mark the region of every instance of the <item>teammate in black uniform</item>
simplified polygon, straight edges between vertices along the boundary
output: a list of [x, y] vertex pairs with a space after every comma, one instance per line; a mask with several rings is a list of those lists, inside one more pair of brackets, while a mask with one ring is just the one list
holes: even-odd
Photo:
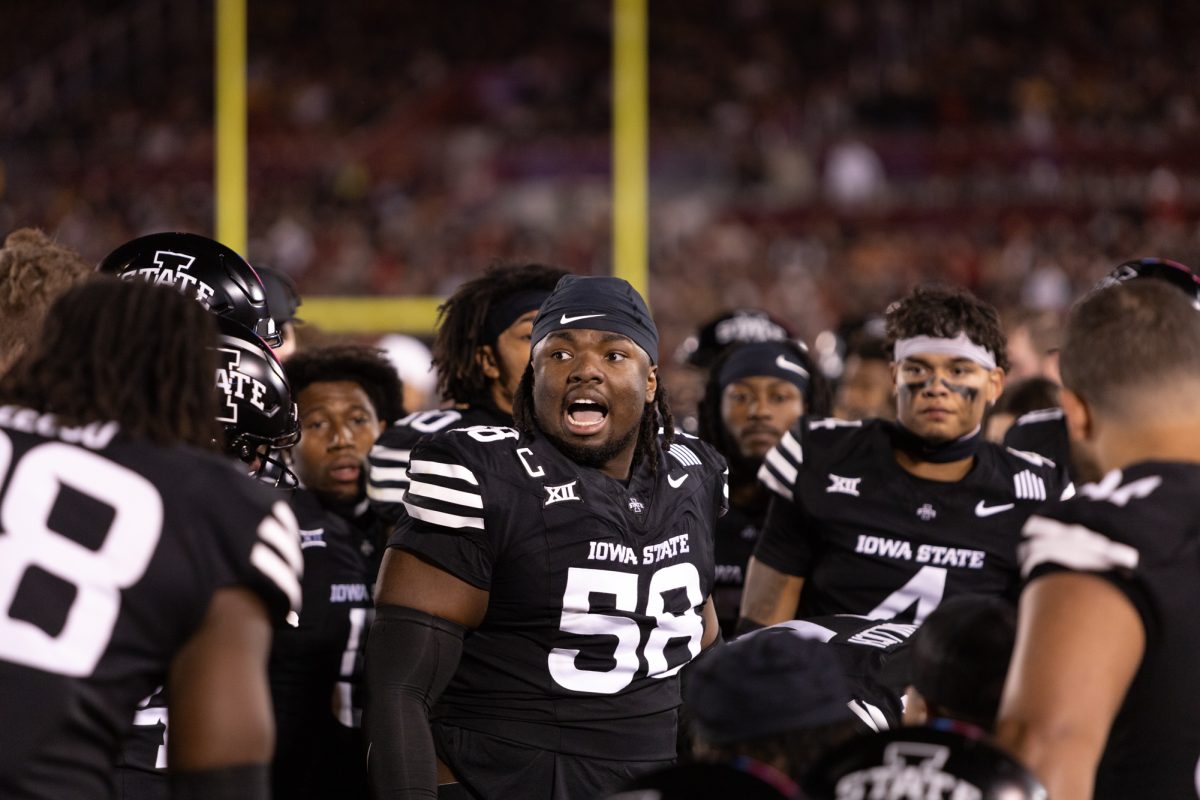
[[1002, 390], [1005, 362], [1004, 338], [995, 310], [963, 291], [937, 287], [920, 287], [887, 310], [887, 329], [895, 365], [898, 423], [802, 418], [766, 458], [759, 478], [774, 492], [763, 533], [749, 567], [742, 608], [744, 627], [771, 624], [798, 616], [804, 617], [843, 613], [918, 623], [946, 596], [967, 593], [1015, 595], [1018, 580], [1016, 547], [1022, 522], [1039, 505], [1063, 492], [1061, 473], [1041, 457], [1005, 449], [982, 440], [980, 424], [987, 406]]
[[765, 518], [769, 492], [757, 481], [757, 473], [766, 454], [802, 414], [826, 416], [830, 408], [829, 390], [820, 372], [803, 346], [789, 340], [732, 345], [713, 363], [699, 411], [701, 438], [715, 446], [729, 461], [730, 510], [718, 523], [716, 537], [716, 585], [714, 599], [724, 636], [732, 637], [738, 616], [746, 568]]
[[300, 351], [287, 362], [287, 373], [298, 401], [303, 436], [291, 455], [304, 487], [293, 494], [291, 503], [299, 521], [304, 564], [303, 609], [291, 626], [276, 630], [270, 664], [270, 678], [278, 732], [272, 779], [275, 798], [366, 798], [365, 750], [361, 737], [362, 672], [367, 630], [371, 620], [372, 593], [386, 533], [367, 507], [364, 486], [364, 458], [387, 420], [402, 416], [400, 380], [391, 364], [373, 347], [337, 346]]
[[461, 286], [439, 309], [439, 325], [433, 344], [433, 362], [438, 371], [438, 390], [449, 408], [415, 412], [397, 422], [380, 437], [370, 456], [368, 495], [376, 512], [393, 522], [403, 516], [403, 494], [408, 485], [407, 470], [411, 449], [423, 436], [456, 427], [477, 425], [506, 426], [512, 425], [512, 400], [529, 358], [529, 339], [535, 313], [565, 272], [545, 265], [497, 266]]
[[169, 684], [174, 725], [170, 743], [174, 796], [188, 798], [265, 798], [272, 734], [266, 667], [271, 625], [299, 603], [300, 554], [293, 514], [216, 453], [205, 453], [219, 438], [212, 385], [215, 328], [201, 307], [161, 287], [96, 280], [66, 292], [49, 313], [40, 343], [15, 364], [0, 391], [0, 439], [4, 482], [0, 505], [0, 610], [0, 796], [7, 798], [109, 798], [119, 737], [133, 718], [137, 703], [158, 685]]
[[[299, 438], [299, 424], [291, 391], [282, 368], [271, 349], [251, 331], [225, 317], [216, 317], [219, 335], [215, 348], [215, 386], [218, 396], [216, 419], [222, 430], [222, 445], [226, 455], [249, 465], [250, 474], [268, 485], [294, 487], [297, 481], [283, 461], [285, 451]], [[116, 776], [117, 796], [120, 800], [166, 800], [169, 796], [167, 747], [169, 722], [168, 701], [165, 690], [160, 687], [140, 704], [130, 732], [122, 743]], [[311, 580], [306, 573], [305, 585]]]
[[713, 583], [713, 528], [727, 501], [724, 459], [699, 439], [673, 440], [672, 418], [657, 382], [657, 332], [641, 297], [621, 279], [566, 276], [543, 305], [534, 325], [532, 359], [513, 406], [518, 428], [475, 426], [424, 439], [413, 451], [405, 518], [394, 537], [381, 572], [377, 614], [368, 643], [370, 772], [378, 797], [434, 796], [437, 756], [471, 796], [503, 798], [589, 798], [675, 758], [678, 670], [719, 634], [709, 597]]
[[1016, 647], [997, 725], [998, 739], [1041, 776], [1054, 800], [1085, 798], [1196, 798], [1200, 739], [1200, 698], [1195, 689], [1195, 666], [1200, 660], [1200, 512], [1195, 501], [1200, 487], [1200, 419], [1196, 398], [1200, 390], [1200, 318], [1182, 295], [1156, 281], [1133, 281], [1086, 297], [1071, 313], [1061, 360], [1064, 402], [1073, 442], [1086, 439], [1106, 474], [1072, 500], [1043, 509], [1025, 525], [1021, 571], [1030, 580], [1021, 597]]
[[[1065, 415], [1061, 408], [1049, 408], [1030, 412], [1018, 418], [1005, 434], [1004, 444], [1015, 449], [1037, 453], [1068, 469], [1072, 480], [1077, 484], [1096, 482], [1103, 475], [1086, 441], [1078, 440], [1072, 443], [1068, 435]], [[1105, 288], [1131, 281], [1150, 278], [1179, 288], [1196, 308], [1200, 309], [1200, 278], [1184, 265], [1167, 259], [1143, 258], [1122, 263], [1100, 282], [1096, 288]]]

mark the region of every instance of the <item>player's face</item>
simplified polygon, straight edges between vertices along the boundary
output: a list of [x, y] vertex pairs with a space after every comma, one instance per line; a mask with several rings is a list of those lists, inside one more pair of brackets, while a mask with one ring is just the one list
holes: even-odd
[[533, 350], [534, 385], [533, 402], [539, 427], [573, 460], [602, 470], [621, 479], [627, 477], [636, 443], [638, 429], [646, 404], [653, 402], [657, 386], [656, 366], [651, 365], [647, 353], [627, 337], [606, 331], [575, 329], [550, 333]]
[[980, 425], [988, 404], [998, 398], [1003, 386], [1003, 369], [990, 370], [971, 360], [954, 355], [918, 353], [894, 366], [898, 420], [907, 428], [921, 437], [934, 442], [952, 441], [968, 434]]
[[522, 376], [530, 358], [530, 344], [533, 321], [537, 314], [537, 309], [525, 313], [500, 334], [494, 346], [483, 346], [487, 353], [480, 356], [481, 367], [491, 382], [492, 399], [500, 410], [511, 413], [513, 400]]
[[890, 364], [880, 359], [865, 359], [854, 355], [847, 359], [846, 366], [837, 390], [834, 406], [834, 417], [850, 420], [857, 420], [877, 417], [890, 418], [894, 417], [892, 398], [893, 385]]
[[761, 460], [804, 411], [804, 398], [799, 388], [790, 382], [769, 376], [750, 376], [733, 382], [726, 386], [721, 396], [721, 413], [724, 427], [744, 459]]
[[297, 397], [302, 437], [293, 450], [296, 473], [306, 488], [341, 501], [356, 501], [363, 496], [363, 478], [367, 454], [385, 425], [378, 419], [371, 400], [359, 384], [352, 381], [329, 381], [310, 384]]

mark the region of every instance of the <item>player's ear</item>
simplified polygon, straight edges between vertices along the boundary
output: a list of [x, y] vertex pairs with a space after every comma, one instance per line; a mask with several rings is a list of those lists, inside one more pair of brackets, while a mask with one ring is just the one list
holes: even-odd
[[891, 388], [890, 393], [893, 399], [897, 397], [899, 385], [898, 382], [898, 373], [899, 365], [894, 361], [889, 363], [889, 368], [891, 379]]
[[485, 376], [490, 380], [498, 380], [500, 377], [500, 371], [494, 349], [491, 345], [482, 345], [475, 351], [475, 360]]
[[649, 368], [644, 402], [648, 404], [655, 401], [657, 390], [657, 365], [652, 364]]
[[988, 371], [985, 393], [985, 397], [986, 401], [989, 406], [997, 401], [1002, 394], [1005, 384], [1006, 374], [1003, 368], [998, 367]]
[[1073, 441], [1089, 441], [1094, 432], [1094, 422], [1091, 410], [1086, 400], [1069, 389], [1063, 388], [1060, 392], [1060, 401], [1065, 413], [1069, 437]]

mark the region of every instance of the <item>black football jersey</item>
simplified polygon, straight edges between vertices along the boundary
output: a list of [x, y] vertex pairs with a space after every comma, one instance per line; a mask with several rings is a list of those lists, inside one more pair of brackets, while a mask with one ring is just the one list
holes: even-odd
[[[276, 725], [276, 744], [272, 775], [274, 797], [366, 797], [364, 753], [361, 734], [362, 674], [366, 632], [370, 625], [376, 558], [360, 532], [341, 516], [325, 509], [315, 494], [302, 489], [286, 495], [297, 519], [303, 560], [302, 612], [290, 612], [285, 623], [277, 626], [268, 670]], [[168, 800], [166, 745], [169, 723], [167, 697], [161, 688], [138, 706], [133, 728], [124, 741], [118, 767], [118, 800]]]
[[1060, 408], [1048, 408], [1027, 413], [1018, 418], [1006, 432], [1003, 441], [1004, 445], [1020, 451], [1036, 453], [1052, 461], [1066, 471], [1071, 471], [1071, 455], [1068, 431], [1064, 411]]
[[1200, 517], [1200, 464], [1146, 462], [1108, 473], [1099, 483], [1083, 485], [1074, 499], [1042, 509], [1026, 523], [1021, 551], [1023, 571], [1031, 582], [1053, 571], [1069, 570], [1100, 575], [1125, 594], [1141, 618], [1145, 633], [1145, 652], [1115, 720], [1096, 777], [1094, 798], [1197, 798], [1197, 766], [1200, 761], [1200, 695], [1196, 690], [1196, 665], [1200, 663]]
[[614, 760], [654, 761], [674, 758], [679, 669], [699, 653], [703, 634], [702, 608], [713, 587], [713, 529], [727, 504], [724, 459], [708, 445], [683, 433], [658, 460], [656, 474], [643, 462], [626, 483], [571, 461], [543, 437], [500, 427], [471, 427], [424, 439], [412, 452], [404, 517], [391, 544], [411, 551], [467, 583], [491, 592], [488, 610], [481, 626], [467, 635], [460, 667], [434, 711], [435, 736], [441, 724], [488, 733], [534, 748]]
[[170, 791], [167, 773], [168, 702], [164, 689], [160, 685], [153, 693], [138, 704], [131, 729], [127, 730], [122, 742], [117, 763], [115, 800], [169, 800]]
[[713, 595], [723, 635], [727, 638], [734, 637], [748, 561], [754, 551], [765, 517], [766, 508], [756, 509], [746, 509], [731, 503], [728, 512], [718, 520], [715, 537], [715, 583]]
[[944, 598], [960, 594], [988, 594], [1015, 597], [1019, 586], [1017, 549], [1022, 523], [1040, 505], [1063, 494], [1063, 475], [1053, 464], [1037, 455], [980, 442], [971, 471], [959, 482], [940, 482], [915, 477], [896, 462], [892, 441], [894, 424], [880, 420], [852, 421], [801, 418], [766, 458], [758, 477], [775, 494], [754, 557], [780, 572], [805, 578], [798, 617], [850, 614], [920, 623]]
[[902, 697], [911, 679], [911, 638], [919, 625], [889, 620], [876, 620], [854, 615], [834, 615], [785, 622], [759, 630], [786, 628], [805, 638], [826, 643], [836, 657], [849, 688], [847, 706], [867, 730], [879, 731], [897, 728], [902, 724], [903, 706]]
[[372, 599], [375, 576], [371, 557], [363, 552], [361, 537], [345, 518], [324, 508], [315, 494], [298, 489], [290, 500], [298, 521], [304, 566], [302, 611], [275, 631], [269, 669], [277, 732], [272, 781], [274, 797], [366, 797], [365, 751], [361, 735], [362, 675], [366, 636], [373, 614]]
[[368, 470], [367, 493], [373, 511], [392, 525], [403, 516], [403, 497], [408, 485], [407, 471], [412, 448], [425, 436], [457, 428], [476, 426], [512, 426], [512, 416], [490, 405], [473, 405], [468, 407], [420, 411], [408, 415], [387, 428], [377, 440], [368, 456]]
[[0, 719], [0, 798], [110, 798], [118, 749], [140, 702], [163, 684], [171, 659], [203, 621], [215, 591], [239, 584], [255, 592], [276, 621], [299, 606], [301, 557], [295, 518], [286, 505], [221, 457], [182, 447], [158, 447], [123, 437], [115, 424], [57, 429], [53, 419], [28, 410], [0, 407], [0, 522]]

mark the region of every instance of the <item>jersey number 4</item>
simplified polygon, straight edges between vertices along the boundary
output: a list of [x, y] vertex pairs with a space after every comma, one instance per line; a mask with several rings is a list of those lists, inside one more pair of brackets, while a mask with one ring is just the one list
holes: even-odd
[[[92, 674], [112, 635], [120, 608], [120, 590], [138, 582], [147, 568], [161, 535], [163, 510], [159, 493], [146, 478], [91, 452], [62, 443], [48, 442], [30, 449], [17, 464], [0, 505], [0, 611], [0, 659], [67, 676], [80, 677]], [[109, 525], [96, 548], [89, 548], [49, 526], [63, 486], [112, 509]], [[73, 596], [59, 630], [50, 632], [28, 620], [12, 618], [14, 601], [26, 582], [69, 584]], [[12, 461], [12, 441], [0, 431], [0, 475], [6, 473]]]
[[[616, 694], [632, 682], [641, 664], [638, 651], [642, 643], [642, 631], [637, 621], [629, 617], [597, 612], [591, 609], [591, 594], [599, 594], [615, 598], [614, 610], [635, 613], [638, 600], [638, 575], [619, 571], [587, 568], [571, 568], [568, 573], [560, 629], [565, 632], [592, 636], [603, 635], [615, 637], [616, 647], [612, 655], [613, 667], [604, 671], [579, 668], [576, 664], [579, 649], [553, 648], [548, 657], [549, 670], [554, 682], [568, 690], [601, 694]], [[699, 653], [703, 635], [703, 619], [695, 610], [703, 601], [698, 571], [693, 564], [684, 562], [660, 569], [651, 576], [644, 614], [656, 621], [641, 651], [646, 663], [648, 677], [660, 679], [675, 675], [685, 662]], [[669, 666], [665, 650], [672, 639], [686, 638], [690, 657], [673, 667]], [[666, 610], [665, 594], [680, 591], [687, 595], [687, 609], [677, 614]]]

